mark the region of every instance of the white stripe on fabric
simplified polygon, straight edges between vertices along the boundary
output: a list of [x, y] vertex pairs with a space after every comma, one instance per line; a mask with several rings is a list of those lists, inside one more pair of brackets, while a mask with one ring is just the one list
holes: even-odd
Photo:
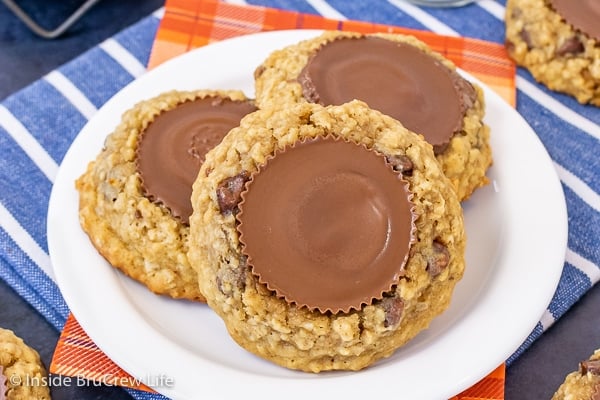
[[323, 16], [327, 18], [341, 20], [347, 20], [347, 17], [346, 17], [331, 6], [325, 1], [321, 0], [307, 0], [307, 4], [308, 3], [319, 13]]
[[575, 267], [587, 276], [591, 280], [592, 285], [600, 280], [600, 268], [595, 264], [591, 261], [585, 258], [571, 250], [567, 248], [566, 257], [566, 261]]
[[600, 126], [580, 115], [545, 93], [532, 83], [517, 75], [516, 79], [517, 87], [530, 97], [533, 100], [553, 113], [559, 118], [587, 133], [600, 141]]
[[49, 256], [37, 243], [22, 226], [4, 206], [1, 202], [0, 205], [0, 225], [8, 234], [12, 239], [29, 257], [39, 267], [55, 282], [55, 279]]
[[236, 5], [247, 5], [248, 3], [244, 0], [225, 0], [226, 3], [228, 3]]
[[505, 7], [492, 0], [480, 0], [475, 3], [485, 10], [490, 14], [500, 20], [504, 20], [505, 16]]
[[17, 118], [4, 106], [0, 104], [0, 124], [44, 174], [48, 178], [50, 182], [54, 182], [59, 166], [48, 153]]
[[88, 120], [97, 112], [97, 109], [83, 93], [70, 81], [61, 73], [55, 70], [44, 76], [44, 79], [53, 86]]
[[153, 13], [152, 15], [156, 18], [158, 19], [162, 19], [164, 16], [165, 10], [165, 6], [161, 7], [154, 12]]
[[449, 36], [460, 36], [458, 32], [455, 31], [418, 7], [408, 3], [404, 0], [388, 0], [389, 3], [407, 13], [426, 27], [436, 33]]
[[136, 59], [131, 53], [115, 40], [110, 38], [100, 44], [100, 47], [112, 58], [117, 62], [131, 75], [136, 78], [140, 76], [146, 72], [146, 69], [143, 64]]
[[575, 175], [558, 164], [554, 162], [554, 166], [561, 181], [577, 194], [580, 198], [596, 211], [600, 213], [600, 195], [593, 190], [584, 182]]
[[542, 330], [544, 331], [548, 329], [556, 320], [549, 310], [545, 310], [542, 316], [539, 321], [542, 326]]

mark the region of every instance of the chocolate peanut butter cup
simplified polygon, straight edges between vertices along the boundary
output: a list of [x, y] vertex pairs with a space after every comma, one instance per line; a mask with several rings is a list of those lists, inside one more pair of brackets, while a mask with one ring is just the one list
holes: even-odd
[[428, 326], [433, 319], [448, 307], [454, 288], [464, 272], [465, 233], [461, 207], [454, 188], [443, 172], [430, 144], [394, 119], [368, 107], [363, 101], [353, 101], [339, 106], [323, 106], [308, 102], [292, 104], [288, 107], [261, 109], [249, 115], [209, 152], [193, 186], [188, 259], [198, 273], [199, 286], [209, 305], [223, 320], [231, 337], [248, 351], [287, 368], [313, 372], [362, 369], [391, 354]]
[[425, 139], [434, 146], [436, 155], [444, 151], [453, 135], [461, 130], [466, 110], [473, 106], [477, 95], [471, 84], [436, 58], [431, 56], [419, 48], [407, 43], [388, 40], [380, 37], [364, 36], [359, 38], [344, 37], [325, 43], [312, 54], [298, 77], [306, 100], [324, 105], [339, 105], [355, 99], [365, 101], [370, 107], [378, 110], [398, 120], [410, 130], [424, 135]]
[[404, 267], [413, 238], [414, 220], [407, 183], [386, 161], [385, 157], [360, 145], [331, 137], [320, 137], [295, 143], [279, 151], [252, 175], [241, 195], [238, 231], [248, 265], [263, 284], [290, 303], [322, 312], [345, 313], [382, 298], [404, 274]]
[[99, 253], [114, 267], [147, 287], [152, 292], [174, 298], [201, 301], [205, 300], [199, 289], [197, 272], [190, 266], [187, 258], [192, 185], [207, 151], [214, 147], [230, 129], [238, 125], [244, 115], [256, 109], [242, 91], [217, 90], [177, 91], [173, 90], [139, 102], [123, 113], [119, 125], [107, 135], [104, 147], [75, 183], [79, 194], [79, 219], [82, 227]]
[[190, 200], [192, 190], [191, 186], [195, 179], [206, 152], [219, 143], [228, 131], [238, 125], [241, 118], [257, 109], [251, 101], [232, 100], [222, 96], [207, 96], [182, 103], [175, 108], [163, 112], [154, 119], [141, 135], [137, 149], [137, 167], [146, 195], [155, 201], [164, 204], [174, 216], [181, 219], [183, 223], [187, 224], [192, 211]]
[[576, 1], [570, 0], [549, 0], [549, 2], [556, 12], [560, 15], [577, 30], [588, 35], [596, 40], [600, 40], [600, 3], [596, 0], [580, 0]]
[[362, 34], [350, 32], [326, 31], [321, 35], [272, 52], [255, 71], [256, 102], [259, 107], [283, 107], [292, 103], [310, 102], [326, 106], [343, 104], [356, 99], [366, 102], [370, 107], [398, 120], [408, 129], [424, 136], [425, 140], [433, 146], [434, 152], [448, 177], [455, 186], [461, 200], [468, 198], [473, 191], [489, 182], [485, 175], [492, 161], [488, 127], [484, 123], [484, 98], [482, 89], [462, 76], [451, 62], [412, 36], [396, 34]]

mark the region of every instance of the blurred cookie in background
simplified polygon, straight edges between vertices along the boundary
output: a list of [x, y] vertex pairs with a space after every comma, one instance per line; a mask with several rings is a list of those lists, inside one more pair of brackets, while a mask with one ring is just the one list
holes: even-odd
[[506, 6], [506, 49], [517, 64], [528, 69], [535, 79], [552, 90], [568, 94], [576, 98], [579, 103], [600, 106], [600, 2], [592, 0], [508, 0]]

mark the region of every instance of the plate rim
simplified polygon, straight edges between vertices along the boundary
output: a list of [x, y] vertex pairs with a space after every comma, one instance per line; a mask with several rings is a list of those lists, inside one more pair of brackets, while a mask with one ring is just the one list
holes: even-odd
[[[270, 37], [284, 36], [292, 42], [318, 34], [322, 30], [287, 30], [255, 33], [226, 40], [197, 49], [168, 61], [143, 75], [126, 86], [102, 106], [96, 115], [88, 121], [74, 140], [61, 163], [50, 197], [48, 212], [47, 230], [49, 254], [59, 288], [74, 316], [93, 341], [117, 364], [126, 371], [144, 381], [151, 377], [144, 374], [145, 366], [143, 362], [129, 360], [124, 355], [129, 349], [122, 347], [128, 343], [108, 343], [105, 337], [98, 332], [92, 317], [87, 315], [85, 309], [74, 296], [77, 291], [73, 289], [67, 271], [62, 268], [64, 246], [60, 242], [57, 225], [62, 220], [60, 215], [62, 191], [74, 173], [65, 170], [72, 162], [73, 153], [84, 144], [99, 119], [105, 111], [126, 104], [130, 93], [136, 93], [139, 98], [147, 97], [147, 91], [139, 89], [145, 84], [166, 71], [172, 71], [196, 58], [206, 57], [206, 53], [218, 52], [221, 47], [230, 47], [249, 42], [268, 42]], [[529, 142], [528, 146], [535, 148], [539, 151], [542, 159], [530, 167], [539, 169], [543, 164], [548, 175], [554, 175], [547, 190], [554, 194], [554, 211], [561, 223], [560, 235], [556, 237], [557, 244], [552, 249], [554, 262], [558, 264], [552, 271], [550, 282], [546, 284], [544, 292], [536, 302], [540, 318], [551, 299], [559, 280], [567, 244], [567, 219], [565, 198], [557, 175], [552, 166], [552, 162], [543, 145], [533, 130], [523, 118], [499, 96], [479, 81], [484, 89], [487, 103], [510, 109], [512, 117], [525, 127], [527, 132], [521, 139]], [[539, 318], [534, 321], [528, 317], [528, 325], [520, 330], [520, 334], [513, 337], [510, 344], [505, 344], [503, 353], [497, 352], [495, 359], [477, 360], [486, 366], [487, 372], [480, 371], [465, 375], [451, 388], [446, 388], [446, 393], [436, 393], [437, 398], [441, 395], [449, 397], [472, 385], [503, 362], [518, 348], [538, 322]], [[278, 379], [276, 386], [286, 388], [286, 393], [302, 396], [307, 390], [306, 386], [316, 386], [308, 382], [328, 382], [328, 379], [302, 377], [303, 379]], [[333, 374], [327, 375], [345, 382], [350, 379], [352, 384], [370, 384], [362, 377], [372, 377], [372, 373], [367, 369], [355, 374], [350, 378]], [[254, 387], [258, 384], [253, 376], [237, 371], [234, 377], [241, 385], [245, 384]], [[185, 397], [186, 391], [181, 392], [175, 388], [156, 387], [157, 391], [171, 397], [180, 398]], [[164, 336], [154, 331], [155, 334], [142, 335], [137, 347], [152, 345], [151, 341]], [[130, 324], [134, 322], [140, 327], [152, 331], [153, 327], [138, 314], [130, 319]], [[174, 345], [170, 359], [174, 357], [185, 357], [185, 350], [178, 344]], [[104, 306], [124, 310], [123, 305], [108, 298], [103, 300]], [[203, 366], [218, 374], [226, 373], [231, 376], [232, 372], [228, 369], [223, 371], [211, 364]], [[456, 337], [456, 323], [447, 334]], [[527, 218], [532, 217], [517, 211], [519, 218]], [[110, 279], [117, 279], [116, 271], [105, 271], [113, 275]], [[71, 195], [75, 192], [72, 180], [70, 184]], [[507, 277], [501, 275], [496, 278], [506, 281]], [[481, 348], [479, 354], [485, 354], [485, 349]], [[497, 284], [490, 289], [499, 290]], [[487, 343], [483, 341], [478, 346], [482, 346]], [[474, 305], [477, 310], [482, 305]], [[135, 102], [128, 101], [131, 106]], [[301, 386], [294, 383], [301, 382]], [[136, 309], [130, 304], [130, 308]]]

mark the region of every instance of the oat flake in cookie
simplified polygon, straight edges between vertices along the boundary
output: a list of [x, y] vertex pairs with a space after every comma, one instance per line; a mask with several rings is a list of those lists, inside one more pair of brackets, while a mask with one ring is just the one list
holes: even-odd
[[14, 334], [11, 330], [0, 328], [0, 399], [15, 400], [48, 400], [51, 398], [49, 388], [47, 384], [48, 380], [48, 376], [37, 351], [30, 347], [19, 337]]
[[378, 34], [366, 35], [337, 31], [325, 33], [316, 38], [303, 41], [272, 53], [255, 71], [257, 104], [262, 107], [306, 101], [323, 105], [339, 105], [355, 99], [363, 100], [370, 106], [398, 120], [408, 129], [423, 135], [431, 145], [446, 174], [455, 186], [461, 200], [468, 198], [475, 189], [487, 183], [486, 172], [492, 161], [489, 139], [489, 127], [482, 123], [485, 109], [482, 89], [459, 75], [451, 62], [431, 50], [422, 42], [411, 36], [396, 34]]
[[600, 2], [594, 0], [508, 0], [506, 6], [506, 47], [509, 54], [519, 65], [528, 69], [537, 81], [556, 91], [568, 94], [576, 98], [582, 104], [589, 103], [600, 107], [600, 23]]
[[590, 358], [579, 363], [579, 370], [571, 373], [566, 376], [564, 381], [552, 398], [552, 400], [569, 400], [573, 399], [580, 400], [600, 400], [600, 350], [596, 350]]
[[238, 125], [241, 118], [256, 109], [253, 103], [238, 91], [219, 91], [203, 90], [190, 92], [171, 91], [139, 103], [123, 114], [120, 125], [107, 138], [103, 149], [76, 183], [80, 198], [80, 223], [96, 248], [111, 264], [156, 293], [178, 298], [204, 301], [198, 285], [196, 272], [190, 267], [186, 254], [189, 225], [191, 186], [204, 159], [205, 153], [218, 143], [229, 130]]
[[326, 107], [309, 103], [296, 104], [286, 108], [260, 110], [246, 117], [207, 155], [193, 188], [188, 259], [199, 274], [200, 285], [209, 305], [223, 319], [232, 338], [247, 350], [284, 367], [313, 372], [329, 370], [359, 370], [391, 354], [421, 331], [448, 306], [456, 283], [461, 279], [464, 269], [465, 234], [461, 207], [453, 187], [442, 171], [429, 144], [394, 120], [357, 100], [343, 105]]

